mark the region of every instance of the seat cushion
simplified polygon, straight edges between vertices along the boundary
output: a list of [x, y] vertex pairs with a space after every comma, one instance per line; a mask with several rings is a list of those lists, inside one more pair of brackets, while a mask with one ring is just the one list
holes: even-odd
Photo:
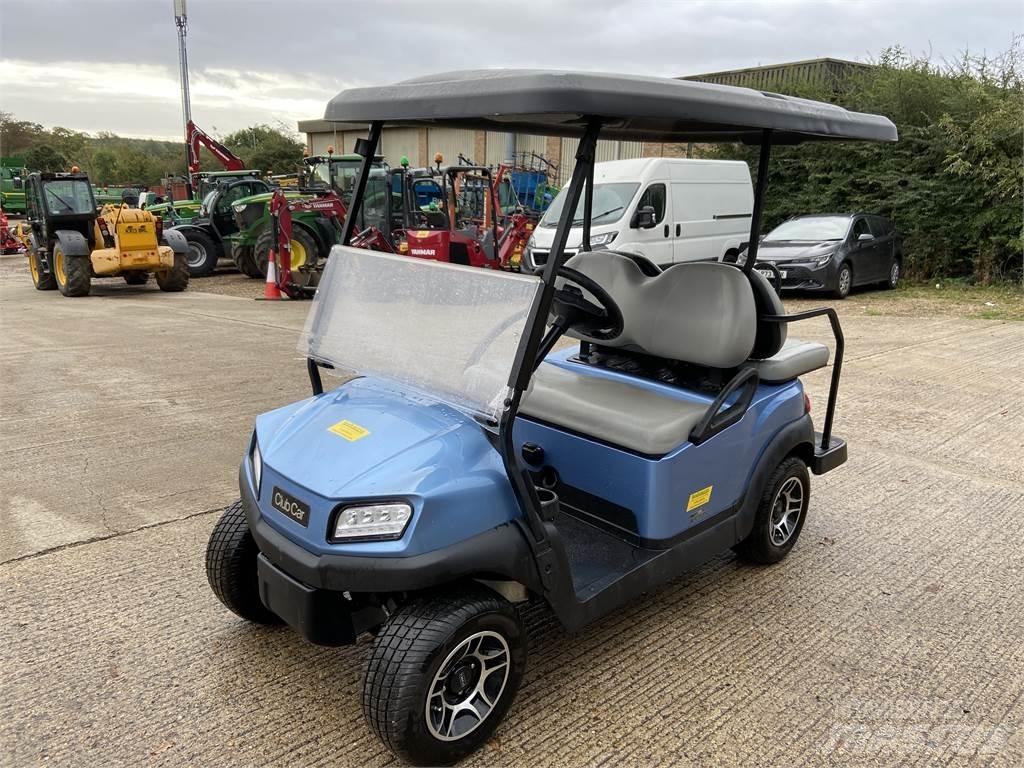
[[598, 376], [579, 373], [544, 362], [535, 373], [521, 403], [521, 414], [646, 455], [664, 455], [686, 442], [692, 429], [704, 415], [709, 407], [705, 404], [659, 394], [640, 387]]
[[788, 339], [777, 353], [770, 358], [751, 362], [755, 365], [760, 380], [766, 383], [782, 383], [823, 367], [829, 362], [829, 349], [824, 344]]

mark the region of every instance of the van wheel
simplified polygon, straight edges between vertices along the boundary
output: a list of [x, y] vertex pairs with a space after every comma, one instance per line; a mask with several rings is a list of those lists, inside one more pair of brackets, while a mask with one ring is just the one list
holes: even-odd
[[789, 553], [799, 536], [805, 521], [810, 497], [809, 473], [806, 464], [798, 457], [789, 457], [780, 464], [769, 478], [758, 505], [752, 530], [745, 539], [732, 548], [741, 558], [755, 563], [768, 564], [780, 561]]
[[832, 294], [837, 298], [844, 299], [849, 295], [853, 282], [853, 273], [849, 263], [845, 262], [841, 264], [836, 280], [835, 288]]
[[738, 258], [739, 252], [735, 249], [731, 249], [726, 251], [723, 257], [722, 261], [726, 263], [736, 263]]
[[205, 563], [206, 573], [211, 589], [224, 606], [243, 619], [260, 624], [278, 624], [282, 621], [264, 605], [260, 597], [257, 567], [258, 547], [250, 531], [242, 502], [237, 501], [226, 509], [213, 528], [207, 545]]
[[53, 260], [53, 271], [58, 289], [64, 296], [71, 297], [87, 296], [91, 289], [91, 263], [88, 256], [66, 256], [59, 245], [55, 245], [52, 256]]
[[512, 703], [525, 670], [527, 637], [515, 606], [482, 586], [429, 595], [404, 605], [395, 612], [375, 640], [366, 671], [362, 698], [363, 710], [372, 729], [392, 752], [414, 765], [449, 765], [472, 753], [488, 739]]

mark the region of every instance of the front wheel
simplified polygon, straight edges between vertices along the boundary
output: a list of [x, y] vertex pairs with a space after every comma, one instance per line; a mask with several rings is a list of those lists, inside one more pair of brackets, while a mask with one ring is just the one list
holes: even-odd
[[88, 256], [70, 256], [65, 254], [59, 245], [54, 248], [52, 255], [53, 261], [53, 273], [56, 279], [56, 284], [62, 295], [69, 297], [76, 297], [87, 296], [91, 290], [91, 263]]
[[526, 636], [519, 614], [513, 605], [482, 586], [429, 595], [407, 604], [395, 612], [377, 637], [367, 667], [362, 696], [363, 709], [369, 724], [387, 747], [404, 760], [417, 765], [449, 765], [472, 753], [487, 740], [511, 705], [523, 675], [526, 661]]
[[31, 277], [36, 290], [53, 290], [57, 288], [57, 284], [53, 274], [44, 270], [40, 257], [36, 251], [33, 249], [29, 251], [28, 259]]
[[242, 618], [258, 624], [277, 624], [282, 621], [264, 605], [260, 597], [257, 567], [258, 547], [250, 531], [242, 502], [238, 501], [226, 508], [215, 525], [208, 542], [205, 561], [207, 578], [211, 588], [223, 605]]
[[845, 299], [849, 294], [852, 287], [852, 269], [848, 263], [844, 262], [840, 266], [836, 279], [835, 289], [833, 293], [836, 298]]
[[199, 277], [211, 274], [216, 268], [218, 261], [218, 249], [213, 239], [204, 232], [193, 229], [185, 230], [185, 237], [188, 245], [187, 266], [189, 274], [193, 277]]
[[782, 462], [768, 479], [757, 508], [753, 528], [746, 538], [733, 548], [742, 559], [767, 565], [782, 560], [796, 543], [805, 521], [810, 497], [809, 473], [806, 464], [799, 458], [792, 456]]
[[189, 270], [185, 254], [175, 253], [173, 266], [168, 270], [160, 271], [156, 273], [156, 280], [159, 287], [162, 291], [169, 292], [180, 292], [187, 288], [189, 280]]

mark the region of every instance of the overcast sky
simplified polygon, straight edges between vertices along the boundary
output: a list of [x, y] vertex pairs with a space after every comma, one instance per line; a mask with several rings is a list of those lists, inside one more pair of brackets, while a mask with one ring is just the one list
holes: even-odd
[[[1019, 0], [888, 0], [777, 0], [761, 2], [750, 0], [632, 2], [608, 0], [539, 0], [450, 2], [443, 0], [350, 2], [346, 0], [188, 0], [188, 37], [193, 117], [201, 127], [220, 135], [257, 122], [284, 122], [293, 130], [297, 119], [322, 117], [325, 101], [346, 86], [381, 83], [452, 69], [511, 66], [595, 70], [675, 76], [826, 56], [864, 61], [894, 43], [938, 59], [955, 57], [961, 50], [1005, 52], [1014, 34], [1024, 32], [1024, 3]], [[0, 108], [22, 119], [91, 132], [110, 131], [123, 135], [176, 138], [181, 135], [176, 33], [170, 0], [0, 0]]]

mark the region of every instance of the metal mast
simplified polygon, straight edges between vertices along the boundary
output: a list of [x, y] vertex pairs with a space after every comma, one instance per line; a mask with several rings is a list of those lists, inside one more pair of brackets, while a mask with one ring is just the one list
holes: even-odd
[[180, 84], [185, 137], [186, 141], [186, 181], [188, 196], [192, 197], [191, 175], [188, 170], [189, 152], [187, 144], [189, 140], [189, 125], [191, 121], [191, 114], [188, 69], [186, 41], [187, 29], [187, 15], [186, 0], [173, 0], [174, 13], [178, 39]]

